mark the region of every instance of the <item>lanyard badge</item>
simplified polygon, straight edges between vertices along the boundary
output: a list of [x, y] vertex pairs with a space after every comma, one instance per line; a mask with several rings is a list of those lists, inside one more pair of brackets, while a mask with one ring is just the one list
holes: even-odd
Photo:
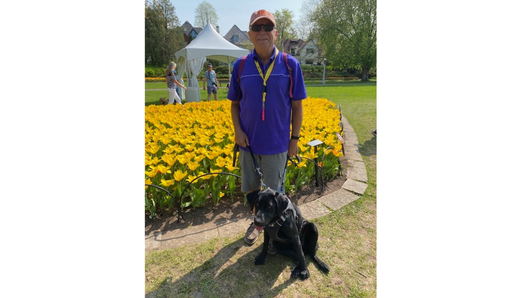
[[267, 90], [267, 81], [273, 69], [274, 64], [278, 54], [278, 50], [279, 49], [275, 48], [275, 57], [270, 65], [268, 70], [265, 76], [264, 76], [260, 66], [257, 60], [255, 60], [255, 63], [258, 71], [260, 75], [263, 80], [263, 87], [262, 108], [262, 121], [265, 121], [265, 101]]

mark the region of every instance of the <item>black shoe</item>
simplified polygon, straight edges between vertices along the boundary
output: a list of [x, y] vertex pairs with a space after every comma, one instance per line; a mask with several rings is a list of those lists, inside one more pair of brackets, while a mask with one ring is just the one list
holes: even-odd
[[247, 230], [244, 239], [246, 243], [250, 246], [254, 244], [258, 238], [258, 237], [260, 233], [259, 231], [255, 229], [255, 225], [253, 221]]

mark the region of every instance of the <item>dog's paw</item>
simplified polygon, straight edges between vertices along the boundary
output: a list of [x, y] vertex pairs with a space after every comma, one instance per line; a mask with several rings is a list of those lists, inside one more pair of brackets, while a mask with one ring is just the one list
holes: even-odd
[[291, 277], [295, 278], [298, 277], [302, 280], [308, 279], [310, 275], [309, 270], [306, 268], [305, 270], [301, 270], [299, 266], [296, 266], [293, 270], [291, 276]]
[[255, 259], [255, 265], [263, 265], [265, 262], [266, 254], [261, 253], [261, 254], [258, 255]]
[[329, 266], [322, 261], [317, 257], [315, 256], [314, 258], [316, 261], [318, 265], [319, 269], [325, 273], [329, 273], [330, 269]]

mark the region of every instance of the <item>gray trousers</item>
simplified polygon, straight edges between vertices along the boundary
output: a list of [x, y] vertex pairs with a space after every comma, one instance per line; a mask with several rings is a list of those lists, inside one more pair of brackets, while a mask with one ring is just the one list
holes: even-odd
[[[285, 192], [283, 185], [283, 182], [285, 178], [285, 169], [287, 161], [287, 151], [282, 153], [269, 155], [261, 155], [253, 154], [263, 174], [263, 181], [266, 186], [278, 192], [283, 193]], [[241, 171], [241, 176], [242, 180], [241, 185], [241, 191], [245, 193], [260, 189], [261, 185], [260, 176], [256, 170], [250, 153], [243, 150], [239, 150], [239, 159]]]

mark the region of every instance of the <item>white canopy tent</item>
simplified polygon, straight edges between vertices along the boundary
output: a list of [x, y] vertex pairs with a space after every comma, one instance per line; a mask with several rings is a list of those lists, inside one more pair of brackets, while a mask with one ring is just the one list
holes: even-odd
[[229, 42], [217, 33], [215, 29], [208, 22], [206, 26], [190, 44], [183, 49], [175, 53], [175, 55], [177, 62], [177, 69], [181, 78], [187, 70], [188, 87], [199, 88], [197, 76], [201, 71], [206, 59], [212, 59], [228, 63], [229, 75], [230, 77], [230, 63], [235, 60], [245, 55], [249, 54], [249, 51], [238, 47]]

